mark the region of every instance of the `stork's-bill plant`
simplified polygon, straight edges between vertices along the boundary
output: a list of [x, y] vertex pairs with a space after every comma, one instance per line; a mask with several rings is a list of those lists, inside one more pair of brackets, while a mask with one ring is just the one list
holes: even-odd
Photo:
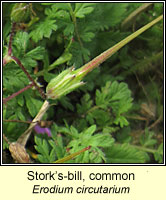
[[114, 46], [110, 48], [83, 66], [76, 70], [72, 67], [72, 68], [67, 69], [58, 75], [58, 76], [51, 80], [46, 89], [46, 92], [47, 98], [53, 99], [57, 99], [62, 96], [67, 94], [84, 84], [82, 81], [85, 75], [86, 75], [95, 68], [97, 67], [124, 46], [139, 35], [145, 31], [158, 22], [164, 17], [160, 16], [154, 20], [140, 29], [129, 36]]
[[[9, 142], [9, 149], [11, 152], [14, 159], [18, 162], [31, 162], [26, 154], [25, 147], [33, 129], [42, 118], [50, 107], [53, 100], [54, 101], [59, 100], [78, 88], [88, 83], [84, 82], [84, 77], [113, 55], [124, 46], [144, 32], [163, 19], [163, 14], [138, 30], [99, 55], [81, 67], [80, 68], [70, 67], [66, 69], [51, 79], [46, 87], [46, 92], [45, 94], [31, 76], [20, 60], [20, 59], [14, 56], [12, 50], [12, 43], [14, 31], [14, 27], [18, 24], [26, 22], [30, 22], [28, 24], [24, 24], [24, 27], [32, 28], [31, 27], [34, 22], [34, 27], [38, 30], [40, 24], [35, 27], [35, 22], [39, 20], [39, 19], [32, 7], [32, 3], [29, 4], [25, 3], [15, 3], [11, 12], [12, 32], [9, 39], [9, 44], [6, 53], [3, 58], [3, 67], [12, 62], [15, 62], [23, 71], [31, 82], [31, 87], [33, 84], [39, 92], [43, 99], [45, 99], [39, 111], [32, 121], [28, 129], [23, 132], [18, 138], [16, 142]], [[54, 142], [49, 140], [44, 143], [39, 139], [35, 139], [36, 145], [37, 143], [36, 149], [38, 152], [42, 152], [42, 145], [46, 152], [43, 152], [43, 157], [41, 156], [39, 160], [42, 162], [50, 162], [55, 163], [68, 162], [76, 156], [81, 154], [84, 155], [84, 160], [88, 162], [89, 157], [95, 159], [92, 153], [87, 157], [87, 151], [89, 150], [93, 151], [99, 155], [98, 159], [96, 159], [96, 162], [100, 162], [105, 161], [104, 153], [97, 147], [106, 148], [114, 143], [114, 139], [108, 134], [109, 130], [109, 126], [104, 129], [102, 134], [94, 134], [96, 127], [95, 125], [90, 126], [87, 130], [78, 132], [73, 126], [65, 128], [57, 128], [54, 124], [54, 130], [60, 131], [74, 138], [71, 142], [68, 143], [68, 148], [71, 148], [71, 155], [66, 156], [63, 149], [61, 149], [62, 141], [56, 136], [49, 132], [49, 136], [52, 136], [57, 146], [56, 148]], [[96, 106], [95, 106], [87, 111], [87, 121], [91, 124], [93, 124], [94, 120], [98, 121], [97, 116], [95, 119], [95, 111], [102, 115], [108, 109], [108, 105], [102, 104], [109, 95], [110, 100], [108, 104], [114, 106], [112, 109], [117, 111], [117, 115], [113, 123], [118, 125], [119, 123], [121, 128], [129, 123], [127, 121], [121, 114], [130, 108], [131, 104], [125, 107], [122, 104], [121, 99], [125, 100], [126, 96], [123, 96], [123, 92], [129, 91], [126, 85], [122, 83], [118, 84], [117, 82], [112, 83], [112, 90], [114, 90], [111, 95], [108, 91], [108, 87], [110, 87], [111, 83], [107, 82], [106, 86], [101, 89], [101, 91], [97, 90], [96, 93]], [[61, 4], [52, 5], [51, 10], [46, 9], [44, 14], [52, 16], [47, 18], [48, 22], [48, 32], [44, 32], [40, 37], [50, 37], [52, 30], [56, 31], [57, 27], [51, 17], [63, 17], [64, 14], [69, 21], [67, 13], [69, 12], [73, 21], [73, 26], [66, 30], [65, 34], [67, 35], [74, 30], [81, 49], [84, 49], [78, 30], [77, 22], [76, 18], [83, 18], [87, 14], [91, 13], [93, 10], [90, 6], [91, 4], [77, 4], [74, 11], [70, 3], [65, 4], [65, 11], [58, 15], [58, 9], [61, 8]], [[64, 54], [69, 55], [71, 60], [71, 54], [67, 51], [73, 40], [72, 38], [71, 38], [66, 51]], [[87, 101], [87, 107], [91, 105], [91, 103], [88, 96], [84, 96], [86, 102]], [[116, 100], [119, 101], [119, 106], [122, 106], [122, 111], [118, 111]], [[33, 40], [36, 41], [39, 39], [36, 39], [32, 30], [31, 35]], [[130, 92], [128, 92], [129, 102], [131, 103], [132, 100]], [[52, 150], [49, 155], [49, 150], [48, 143], [52, 146]], [[56, 66], [50, 65], [48, 71], [53, 69]], [[103, 92], [103, 99], [97, 99]], [[57, 154], [57, 161], [54, 160], [54, 154]], [[89, 37], [93, 37], [93, 35], [89, 33]], [[22, 89], [18, 94], [26, 90]], [[105, 115], [105, 121], [107, 121], [107, 116]], [[47, 2], [42, 4], [47, 6]], [[4, 104], [8, 101], [4, 99]], [[24, 154], [20, 153], [23, 149]], [[66, 58], [62, 63], [68, 60]], [[15, 149], [18, 150], [15, 155]], [[23, 158], [19, 159], [23, 154]], [[78, 158], [77, 162], [81, 162]], [[34, 53], [35, 59], [37, 57]], [[102, 110], [96, 110], [100, 108]], [[72, 149], [78, 149], [75, 151]], [[123, 147], [125, 150], [126, 146]], [[77, 105], [78, 109], [79, 105]]]

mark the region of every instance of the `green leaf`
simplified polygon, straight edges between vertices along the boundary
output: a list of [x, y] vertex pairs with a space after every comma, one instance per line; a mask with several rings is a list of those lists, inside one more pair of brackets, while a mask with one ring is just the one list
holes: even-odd
[[38, 112], [42, 105], [42, 101], [35, 99], [26, 95], [25, 94], [26, 100], [26, 105], [31, 116], [34, 117]]
[[[110, 135], [110, 134], [95, 133], [96, 129], [96, 125], [92, 125], [92, 126], [88, 128], [82, 132], [78, 134], [78, 132], [73, 126], [72, 128], [76, 134], [75, 133], [76, 138], [75, 139], [73, 138], [68, 145], [69, 148], [71, 148], [70, 152], [73, 153], [78, 151], [86, 147], [91, 146], [92, 148], [91, 147], [93, 154], [98, 151], [98, 158], [97, 160], [95, 156], [93, 157], [90, 152], [82, 154], [75, 159], [75, 162], [93, 162], [99, 160], [102, 162], [102, 160], [106, 160], [102, 151], [100, 151], [99, 147], [109, 147], [113, 145], [114, 141], [114, 140]], [[95, 160], [91, 160], [92, 156], [94, 159]]]
[[4, 140], [3, 141], [3, 150], [4, 150], [9, 148], [9, 144]]
[[55, 68], [55, 67], [68, 61], [72, 58], [72, 54], [67, 51], [65, 51], [58, 59], [49, 66], [47, 70], [49, 71]]
[[[89, 142], [91, 146], [102, 147], [109, 147], [113, 145], [114, 141], [114, 139], [109, 136], [111, 135], [107, 134], [97, 134], [93, 136], [92, 140], [89, 141], [91, 142]], [[107, 139], [110, 138], [109, 140]]]
[[72, 57], [70, 61], [69, 60], [69, 65], [73, 65], [77, 67], [78, 67], [84, 64], [84, 60], [87, 61], [89, 60], [90, 52], [87, 48], [81, 47], [79, 42], [75, 41], [71, 44], [70, 48], [70, 52], [72, 55]]
[[55, 3], [53, 4], [55, 5], [51, 6], [51, 10], [50, 8], [46, 8], [45, 10], [45, 14], [50, 18], [50, 17], [56, 19], [57, 21], [58, 30], [59, 29], [63, 31], [61, 32], [63, 32], [65, 36], [70, 36], [74, 34], [74, 25], [71, 19], [70, 12], [69, 13], [70, 7], [68, 4], [64, 3]]
[[131, 108], [132, 104], [131, 92], [128, 88], [127, 84], [122, 82], [120, 83], [119, 83], [116, 81], [114, 81], [111, 85], [111, 82], [107, 82], [105, 86], [101, 88], [101, 91], [97, 90], [96, 91], [96, 105], [101, 108], [104, 109], [106, 109], [111, 108], [116, 117], [115, 118], [114, 123], [118, 125], [119, 123], [121, 127], [129, 125], [127, 119], [123, 116], [121, 116], [121, 114], [126, 112]]
[[83, 114], [89, 110], [91, 108], [92, 104], [92, 99], [91, 101], [90, 96], [88, 93], [84, 95], [81, 99], [81, 104], [76, 104], [77, 109], [77, 113], [79, 114]]
[[13, 54], [17, 57], [21, 56], [25, 56], [24, 55], [27, 49], [29, 40], [29, 34], [26, 32], [17, 32], [17, 33], [14, 37], [13, 43], [12, 44], [13, 48], [12, 51], [13, 49]]
[[75, 4], [75, 8], [74, 12], [76, 17], [80, 18], [84, 18], [85, 16], [86, 15], [90, 13], [94, 10], [94, 7], [90, 7], [96, 5], [93, 3], [77, 3]]
[[114, 144], [110, 149], [109, 147], [106, 151], [107, 161], [107, 163], [139, 163], [145, 163], [149, 158], [145, 152], [140, 151], [137, 149], [126, 143], [122, 144]]
[[52, 148], [51, 153], [52, 154], [54, 155], [54, 159], [55, 161], [55, 157], [56, 155], [56, 159], [60, 159], [64, 157], [66, 150], [64, 146], [63, 137], [60, 133], [61, 131], [62, 133], [62, 128], [57, 126], [54, 122], [51, 128], [52, 138], [53, 139], [48, 140], [49, 143]]
[[11, 28], [11, 24], [9, 20], [3, 27], [3, 38], [5, 39], [10, 32]]
[[51, 145], [54, 150], [54, 158], [56, 154], [57, 159], [59, 159], [63, 157], [64, 157], [65, 153], [65, 150], [62, 144], [61, 145], [61, 141], [59, 141], [59, 137], [60, 138], [59, 136], [55, 142], [53, 140], [49, 140], [50, 145]]
[[[11, 123], [13, 122], [9, 123], [8, 124], [7, 129], [7, 133], [14, 132], [14, 131], [16, 128], [16, 123]], [[16, 117], [16, 114], [15, 114], [11, 116], [7, 119], [11, 120], [16, 119], [17, 115]]]
[[74, 24], [68, 23], [64, 23], [66, 24], [66, 28], [64, 30], [64, 35], [67, 36], [73, 35], [74, 31]]
[[66, 96], [64, 96], [59, 100], [61, 104], [63, 107], [72, 111], [74, 111], [74, 107], [70, 101], [70, 99]]
[[22, 59], [21, 60], [22, 64], [27, 68], [25, 69], [30, 69], [32, 67], [36, 67], [37, 65], [37, 61], [35, 60], [42, 60], [44, 56], [44, 53], [45, 51], [43, 47], [37, 46], [39, 47], [37, 47], [34, 49], [25, 54], [24, 58]]
[[36, 60], [40, 60], [43, 59], [44, 54], [45, 50], [43, 47], [37, 46], [39, 47], [37, 47], [34, 49], [30, 51], [26, 54], [26, 56]]
[[14, 87], [19, 88], [23, 88], [24, 87], [24, 83], [19, 79], [19, 76], [17, 79], [14, 77], [10, 77], [10, 83], [12, 83]]
[[76, 128], [72, 126], [71, 125], [70, 129], [72, 136], [77, 138], [78, 136], [78, 132]]
[[158, 148], [156, 152], [155, 151], [154, 156], [155, 160], [159, 162], [159, 163], [163, 163], [163, 143], [161, 143]]
[[83, 134], [86, 135], [91, 135], [95, 132], [96, 128], [96, 125], [93, 125], [90, 127], [85, 131], [84, 132]]
[[85, 32], [81, 34], [81, 39], [82, 37], [83, 41], [88, 42], [92, 41], [93, 37], [94, 39], [95, 34], [91, 32]]
[[52, 7], [54, 11], [59, 10], [60, 9], [69, 11], [70, 9], [68, 5], [68, 3], [53, 3], [53, 6]]
[[23, 94], [21, 94], [16, 97], [17, 99], [17, 103], [22, 107], [24, 105], [24, 101]]
[[124, 126], [128, 126], [129, 124], [129, 123], [125, 117], [123, 116], [118, 116], [114, 121], [114, 122], [116, 125], [120, 124], [120, 127], [123, 128]]
[[37, 61], [36, 61], [30, 57], [26, 57], [23, 59], [21, 59], [22, 64], [27, 68], [25, 69], [29, 69], [29, 71], [32, 67], [36, 67], [37, 65]]
[[55, 159], [55, 153], [54, 155], [55, 150], [53, 149], [51, 150], [50, 146], [47, 140], [41, 136], [37, 135], [35, 137], [35, 144], [36, 142], [35, 148], [40, 154], [37, 156], [38, 160], [42, 163], [50, 163], [54, 161]]
[[93, 118], [94, 119], [95, 119], [97, 124], [102, 127], [104, 127], [108, 122], [109, 124], [110, 118], [110, 114], [106, 111], [99, 109], [95, 109], [97, 110], [92, 111], [91, 115]]
[[140, 142], [142, 146], [147, 147], [148, 146], [152, 146], [157, 143], [157, 140], [152, 138], [154, 137], [154, 132], [148, 130], [148, 128], [145, 129], [145, 134], [142, 134], [140, 138]]
[[17, 118], [23, 121], [26, 121], [26, 119], [24, 115], [21, 110], [22, 109], [17, 109], [16, 115], [17, 113]]
[[13, 63], [9, 63], [6, 67], [5, 65], [5, 69], [3, 73], [3, 87], [5, 87], [7, 92], [10, 92], [11, 94], [15, 91], [17, 91], [22, 88], [29, 84], [29, 81], [24, 73], [20, 68], [21, 67], [17, 66], [13, 61]]
[[35, 42], [39, 42], [38, 41], [43, 39], [43, 37], [50, 38], [51, 35], [53, 30], [56, 31], [57, 29], [57, 25], [55, 24], [56, 20], [51, 19], [47, 18], [45, 18], [45, 20], [40, 22], [37, 24], [35, 26], [33, 30], [33, 32], [32, 30], [30, 34], [29, 34]]
[[123, 20], [124, 16], [126, 13], [128, 5], [128, 3], [120, 3], [122, 4], [116, 3], [111, 4], [107, 3], [102, 3], [102, 5], [100, 6], [98, 6], [100, 10], [99, 9], [98, 16], [96, 16], [97, 19], [103, 22], [103, 23], [100, 24], [99, 28], [103, 29], [101, 30], [108, 29], [110, 27], [114, 27], [114, 26], [119, 24]]

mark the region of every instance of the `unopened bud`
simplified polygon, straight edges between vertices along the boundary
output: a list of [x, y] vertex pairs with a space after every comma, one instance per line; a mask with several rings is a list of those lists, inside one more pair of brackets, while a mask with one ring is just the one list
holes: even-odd
[[46, 89], [46, 94], [48, 99], [57, 99], [71, 92], [80, 86], [83, 85], [83, 82], [80, 81], [80, 76], [79, 78], [75, 72], [74, 68], [70, 68], [68, 69], [67, 69], [61, 73], [56, 77], [51, 80], [48, 85]]
[[11, 21], [14, 22], [19, 22], [17, 23], [25, 22], [28, 18], [30, 14], [30, 10], [29, 5], [28, 3], [15, 3], [15, 4], [12, 9], [11, 14]]

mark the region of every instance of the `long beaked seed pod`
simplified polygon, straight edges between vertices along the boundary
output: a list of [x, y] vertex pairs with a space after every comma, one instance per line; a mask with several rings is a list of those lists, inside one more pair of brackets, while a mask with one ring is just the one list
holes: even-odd
[[78, 69], [75, 70], [73, 67], [68, 69], [67, 69], [51, 80], [48, 84], [46, 90], [46, 95], [48, 99], [57, 99], [67, 94], [84, 84], [81, 80], [91, 71], [102, 63], [114, 54], [120, 49], [139, 35], [145, 31], [158, 22], [163, 18], [163, 14], [151, 22], [141, 28], [118, 43], [112, 47], [108, 49], [92, 60]]

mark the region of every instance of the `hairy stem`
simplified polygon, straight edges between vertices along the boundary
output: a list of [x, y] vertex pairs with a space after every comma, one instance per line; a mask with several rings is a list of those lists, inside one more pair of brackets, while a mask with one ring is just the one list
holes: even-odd
[[15, 61], [21, 68], [24, 72], [28, 78], [33, 84], [39, 92], [42, 97], [44, 98], [42, 99], [46, 99], [46, 96], [41, 88], [38, 86], [30, 75], [25, 68], [18, 58], [14, 57], [16, 56], [11, 56], [12, 59], [15, 60]]
[[15, 28], [16, 24], [17, 23], [12, 23], [12, 27], [9, 41], [8, 51], [8, 55], [11, 56], [12, 52], [12, 42]]
[[8, 97], [4, 99], [3, 100], [4, 105], [7, 101], [8, 101], [20, 94], [33, 86], [32, 82], [31, 84], [28, 85], [15, 93], [14, 93]]
[[88, 73], [98, 66], [110, 57], [120, 49], [135, 38], [145, 31], [158, 22], [163, 18], [163, 15], [160, 16], [151, 22], [144, 26], [138, 30], [121, 41], [112, 47], [102, 53], [98, 56], [96, 57], [92, 60], [80, 68], [79, 70], [86, 75]]
[[79, 155], [84, 152], [90, 149], [91, 147], [92, 146], [87, 146], [89, 147], [84, 148], [81, 150], [70, 155], [56, 161], [53, 163], [63, 163], [69, 160], [70, 160], [78, 155]]
[[77, 24], [76, 18], [72, 8], [71, 3], [68, 3], [70, 9], [70, 13], [74, 24], [75, 30], [76, 35], [81, 47], [82, 48], [83, 48], [83, 44], [79, 35]]

